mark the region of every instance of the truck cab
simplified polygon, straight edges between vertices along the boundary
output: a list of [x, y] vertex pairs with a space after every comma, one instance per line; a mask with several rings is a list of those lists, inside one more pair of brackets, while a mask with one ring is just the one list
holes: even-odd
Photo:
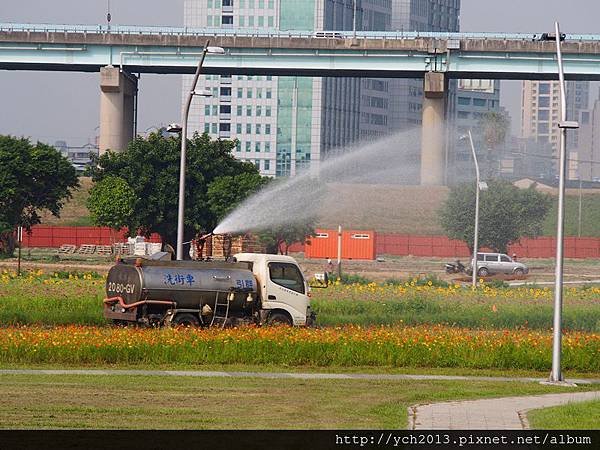
[[261, 300], [261, 322], [272, 323], [286, 323], [296, 326], [310, 325], [315, 321], [315, 316], [310, 307], [309, 287], [296, 261], [291, 256], [266, 254], [244, 253], [237, 253], [234, 258], [239, 262], [250, 263], [258, 285], [259, 296]]

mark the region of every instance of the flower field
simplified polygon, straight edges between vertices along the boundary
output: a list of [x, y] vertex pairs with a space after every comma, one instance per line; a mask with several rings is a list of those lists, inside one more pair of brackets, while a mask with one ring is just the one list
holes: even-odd
[[[373, 366], [378, 367], [444, 367], [546, 370], [551, 367], [552, 333], [527, 330], [475, 330], [437, 325], [408, 327], [372, 327], [350, 326], [315, 329], [279, 327], [246, 327], [221, 330], [120, 328], [80, 326], [61, 326], [52, 328], [32, 327], [7, 327], [0, 334], [0, 364], [181, 364], [190, 365], [215, 364], [259, 364], [325, 367]], [[563, 369], [584, 372], [600, 372], [600, 335], [592, 333], [566, 332], [563, 341]]]

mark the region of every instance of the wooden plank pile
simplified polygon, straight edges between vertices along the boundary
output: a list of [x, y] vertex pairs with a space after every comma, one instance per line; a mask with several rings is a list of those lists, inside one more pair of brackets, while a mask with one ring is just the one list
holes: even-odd
[[78, 254], [91, 255], [95, 253], [96, 249], [96, 245], [88, 244], [84, 244], [80, 246], [80, 247], [77, 251]]
[[62, 254], [70, 254], [75, 253], [76, 249], [76, 246], [71, 244], [63, 244], [58, 250], [59, 255]]
[[266, 250], [257, 237], [250, 235], [234, 236], [224, 235], [212, 235], [212, 258], [217, 259], [226, 258], [227, 256], [231, 256], [237, 253], [264, 253]]

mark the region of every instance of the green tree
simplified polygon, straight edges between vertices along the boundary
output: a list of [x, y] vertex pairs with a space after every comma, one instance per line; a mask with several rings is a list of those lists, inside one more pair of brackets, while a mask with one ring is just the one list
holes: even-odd
[[297, 242], [303, 243], [315, 234], [315, 219], [310, 219], [301, 223], [297, 223], [281, 225], [258, 233], [259, 240], [266, 248], [267, 253], [288, 255], [289, 246]]
[[112, 176], [108, 176], [94, 185], [90, 191], [90, 195], [87, 202], [87, 206], [96, 225], [109, 227], [117, 230], [131, 225], [130, 220], [134, 213], [137, 199], [134, 191], [123, 178]]
[[269, 183], [270, 178], [264, 177], [257, 173], [243, 173], [235, 176], [225, 176], [217, 178], [209, 185], [207, 192], [208, 203], [211, 213], [220, 221], [237, 207], [242, 201], [255, 192]]
[[[488, 183], [489, 189], [480, 192], [479, 240], [480, 247], [487, 247], [499, 252], [505, 253], [509, 244], [516, 242], [523, 237], [535, 238], [542, 233], [543, 221], [551, 206], [551, 200], [548, 195], [538, 192], [534, 188], [520, 189], [506, 181], [494, 180]], [[452, 188], [446, 201], [440, 211], [440, 218], [441, 224], [450, 238], [464, 241], [473, 252], [475, 209], [475, 187], [474, 183], [459, 185]]]
[[[99, 182], [110, 176], [122, 178], [132, 190], [136, 198], [132, 214], [125, 218], [130, 230], [137, 230], [146, 235], [156, 232], [160, 235], [165, 243], [175, 244], [177, 232], [178, 189], [180, 154], [180, 137], [164, 137], [157, 133], [153, 133], [147, 138], [138, 137], [122, 152], [107, 152], [95, 160], [89, 172], [95, 182]], [[199, 232], [205, 230], [213, 230], [219, 219], [219, 208], [211, 209], [209, 202], [208, 189], [211, 184], [222, 177], [237, 177], [244, 174], [258, 175], [258, 171], [254, 164], [242, 162], [234, 158], [232, 152], [236, 142], [225, 140], [211, 140], [207, 134], [196, 134], [188, 141], [186, 178], [184, 240], [189, 241]]]
[[45, 210], [58, 218], [65, 201], [71, 198], [71, 191], [79, 186], [76, 170], [68, 160], [58, 151], [52, 147], [42, 143], [32, 145], [28, 139], [5, 136], [0, 136], [0, 254], [7, 255], [12, 255], [15, 248], [14, 229], [18, 226], [23, 226], [25, 230], [30, 231], [32, 226], [41, 223], [40, 211]]

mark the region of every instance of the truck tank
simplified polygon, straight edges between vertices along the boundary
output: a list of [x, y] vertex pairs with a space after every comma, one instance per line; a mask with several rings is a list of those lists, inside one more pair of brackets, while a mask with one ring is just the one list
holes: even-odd
[[229, 297], [231, 310], [248, 308], [257, 300], [257, 284], [249, 263], [170, 261], [154, 261], [138, 259], [133, 261], [122, 261], [111, 268], [108, 274], [106, 285], [107, 297], [122, 297], [126, 305], [146, 300], [166, 300], [175, 302], [177, 308], [201, 309], [205, 304], [213, 307], [218, 294], [220, 302], [226, 300], [231, 293], [234, 298]]

